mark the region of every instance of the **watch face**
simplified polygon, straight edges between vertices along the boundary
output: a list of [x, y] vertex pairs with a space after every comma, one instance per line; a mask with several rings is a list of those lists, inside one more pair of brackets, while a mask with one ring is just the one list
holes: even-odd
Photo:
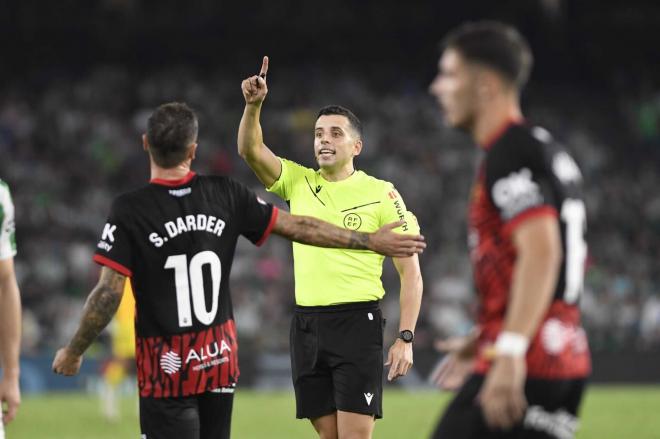
[[405, 342], [409, 343], [413, 341], [414, 335], [411, 330], [404, 330], [400, 332], [400, 338]]

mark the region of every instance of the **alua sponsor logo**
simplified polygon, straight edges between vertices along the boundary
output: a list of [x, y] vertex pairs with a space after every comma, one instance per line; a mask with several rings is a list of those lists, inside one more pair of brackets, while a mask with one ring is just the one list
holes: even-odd
[[168, 351], [163, 354], [160, 359], [160, 365], [162, 370], [167, 374], [172, 375], [176, 373], [180, 370], [181, 366], [181, 358], [176, 352], [172, 351]]
[[[232, 350], [225, 340], [221, 340], [219, 345], [217, 341], [199, 349], [199, 351], [191, 348], [188, 352], [185, 361], [182, 362], [181, 356], [176, 351], [169, 351], [162, 354], [160, 360], [161, 369], [166, 373], [170, 375], [177, 373], [181, 368], [182, 364], [187, 364], [194, 360], [200, 363], [205, 363], [209, 360], [212, 360], [226, 352], [231, 352]], [[214, 365], [221, 364], [229, 359], [224, 357], [223, 361], [215, 361], [208, 364], [209, 366]]]
[[188, 364], [190, 361], [195, 360], [201, 362], [211, 359], [223, 354], [225, 352], [231, 352], [231, 349], [225, 340], [221, 340], [220, 345], [216, 342], [201, 348], [198, 353], [195, 349], [191, 349], [188, 353], [186, 357], [185, 364]]

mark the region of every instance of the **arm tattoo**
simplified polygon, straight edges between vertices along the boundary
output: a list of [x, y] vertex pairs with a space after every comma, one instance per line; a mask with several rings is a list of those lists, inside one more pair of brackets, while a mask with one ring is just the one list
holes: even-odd
[[118, 308], [120, 303], [124, 288], [125, 276], [106, 267], [103, 267], [99, 282], [90, 294], [85, 304], [79, 328], [69, 344], [69, 348], [75, 355], [82, 355], [84, 352], [111, 320]]
[[367, 234], [354, 231], [352, 230], [349, 243], [347, 248], [354, 249], [368, 249], [368, 245], [369, 237]]
[[324, 247], [358, 249], [367, 249], [369, 238], [367, 234], [340, 228], [333, 225], [312, 217], [297, 217], [297, 221], [298, 241], [305, 243]]
[[305, 244], [330, 248], [369, 249], [369, 234], [343, 229], [313, 217], [284, 214], [280, 214], [274, 227], [273, 232], [288, 238], [288, 239]]

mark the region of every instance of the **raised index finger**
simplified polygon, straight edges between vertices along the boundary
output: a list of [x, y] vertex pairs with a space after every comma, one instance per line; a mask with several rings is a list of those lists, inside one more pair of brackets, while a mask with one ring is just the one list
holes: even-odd
[[266, 75], [267, 75], [269, 60], [268, 56], [264, 56], [263, 59], [261, 68], [259, 76], [265, 79]]

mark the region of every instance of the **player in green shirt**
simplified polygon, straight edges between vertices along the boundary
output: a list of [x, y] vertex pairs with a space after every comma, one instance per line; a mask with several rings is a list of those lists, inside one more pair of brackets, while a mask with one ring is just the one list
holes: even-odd
[[16, 253], [14, 214], [14, 207], [8, 185], [0, 178], [0, 377], [0, 439], [4, 439], [4, 430], [3, 425], [12, 421], [16, 415], [21, 401], [19, 385], [19, 363], [21, 316], [21, 307], [19, 290], [16, 280], [14, 265], [14, 257]]
[[[298, 418], [309, 418], [321, 438], [371, 438], [375, 418], [382, 417], [383, 332], [384, 320], [377, 303], [385, 294], [381, 280], [383, 257], [370, 251], [322, 249], [300, 244], [293, 244], [296, 308], [291, 331], [291, 357]], [[314, 130], [314, 153], [320, 169], [314, 170], [277, 156], [264, 144], [259, 119], [262, 105], [267, 93], [266, 76], [269, 60], [265, 56], [260, 74], [242, 81], [242, 89], [246, 104], [238, 135], [238, 151], [266, 188], [289, 202], [291, 213], [312, 216], [351, 230], [372, 231], [387, 223], [399, 220], [404, 221], [398, 230], [402, 233], [419, 234], [419, 226], [392, 184], [354, 169], [354, 157], [360, 154], [363, 145], [360, 121], [351, 111], [337, 105], [321, 109]], [[405, 375], [413, 364], [412, 340], [422, 298], [422, 279], [417, 255], [393, 259], [401, 280], [399, 337], [388, 351], [389, 381]]]

